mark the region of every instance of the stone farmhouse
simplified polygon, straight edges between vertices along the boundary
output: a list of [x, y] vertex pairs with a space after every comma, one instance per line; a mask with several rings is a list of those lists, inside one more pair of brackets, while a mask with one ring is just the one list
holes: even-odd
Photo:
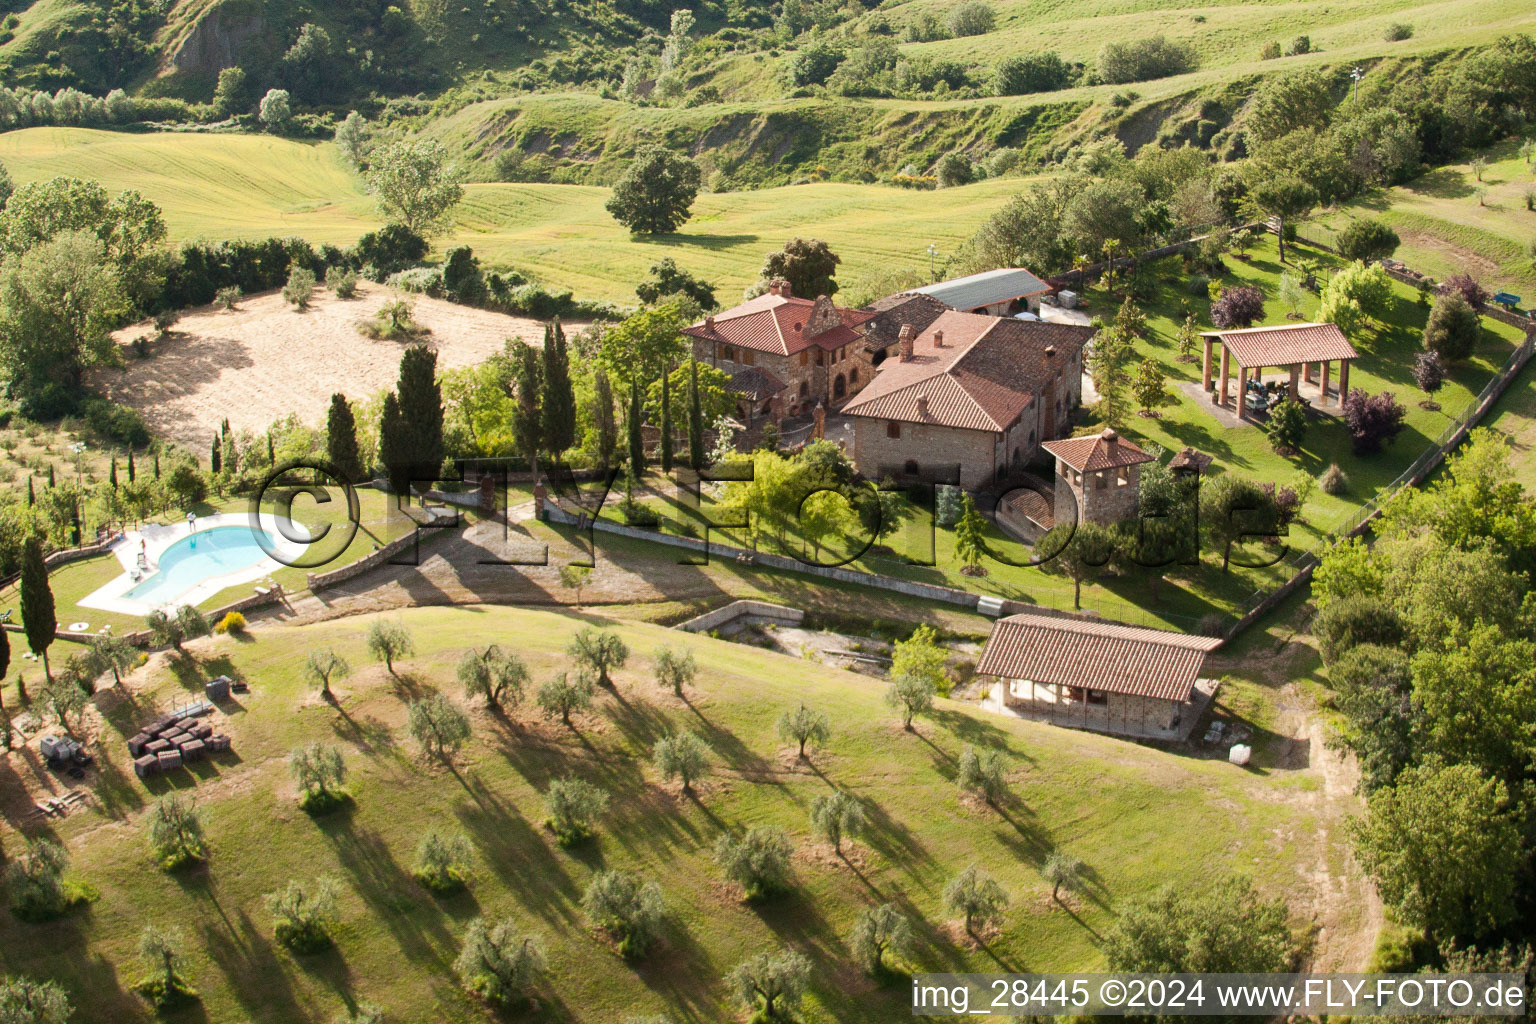
[[749, 427], [765, 418], [776, 424], [790, 417], [809, 414], [818, 404], [832, 409], [867, 384], [875, 371], [861, 329], [873, 313], [837, 307], [825, 295], [813, 300], [792, 296], [787, 284], [773, 283], [767, 292], [682, 330], [691, 340], [694, 356], [730, 375], [730, 388], [738, 397], [739, 416]]
[[939, 315], [921, 332], [908, 323], [898, 327], [897, 355], [884, 359], [875, 378], [841, 409], [854, 424], [853, 460], [863, 474], [875, 478], [943, 480], [958, 464], [960, 486], [977, 490], [1006, 478], [1031, 460], [1041, 443], [1065, 434], [1071, 412], [1081, 401], [1082, 349], [1095, 332], [1093, 327], [1020, 320], [949, 310]]
[[1216, 681], [1202, 678], [1205, 656], [1221, 644], [1220, 638], [1183, 635], [1160, 630], [1024, 613], [997, 621], [977, 667], [977, 675], [997, 678], [987, 702], [997, 710], [1059, 725], [1134, 737], [1175, 741], [1185, 739], [1218, 688]]
[[878, 300], [864, 309], [875, 314], [864, 326], [865, 345], [874, 367], [878, 367], [887, 359], [897, 355], [901, 329], [909, 326], [913, 333], [919, 334], [926, 330], [936, 319], [950, 308], [933, 296], [911, 293], [901, 293]]

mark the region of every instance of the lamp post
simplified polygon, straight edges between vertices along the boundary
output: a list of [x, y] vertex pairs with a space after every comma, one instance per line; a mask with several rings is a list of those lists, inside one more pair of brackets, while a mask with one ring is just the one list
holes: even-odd
[[1358, 103], [1358, 89], [1359, 83], [1364, 73], [1362, 68], [1356, 66], [1350, 73], [1353, 83], [1353, 97], [1352, 102]]
[[76, 540], [77, 544], [81, 543], [84, 535], [83, 504], [84, 499], [82, 457], [88, 446], [84, 441], [76, 441], [69, 446], [69, 450], [73, 454], [77, 473], [77, 484], [80, 492], [77, 501], [75, 516], [77, 533]]
[[930, 281], [936, 280], [935, 259], [937, 250], [935, 245], [931, 243], [927, 247], [927, 251], [930, 261]]

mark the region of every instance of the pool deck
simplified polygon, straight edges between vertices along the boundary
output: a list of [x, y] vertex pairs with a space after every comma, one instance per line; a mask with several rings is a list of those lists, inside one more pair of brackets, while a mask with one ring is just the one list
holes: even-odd
[[[305, 545], [287, 539], [286, 534], [296, 527], [286, 522], [280, 530], [276, 517], [264, 511], [256, 522], [250, 513], [223, 513], [168, 525], [149, 524], [136, 531], [129, 531], [109, 549], [123, 567], [123, 573], [78, 602], [79, 606], [141, 617], [158, 608], [168, 609], [188, 604], [195, 605], [230, 587], [264, 580], [287, 563], [278, 559], [294, 560], [305, 551]], [[256, 527], [272, 539], [272, 553], [253, 565], [233, 572], [207, 578], [169, 600], [158, 604], [130, 598], [128, 593], [154, 576], [161, 556], [170, 546], [194, 533], [217, 527]], [[141, 552], [147, 561], [148, 573], [141, 572], [137, 566]]]

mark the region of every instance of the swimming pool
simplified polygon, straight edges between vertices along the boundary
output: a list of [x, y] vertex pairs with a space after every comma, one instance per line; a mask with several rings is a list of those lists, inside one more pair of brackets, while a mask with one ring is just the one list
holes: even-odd
[[162, 606], [172, 602], [206, 580], [240, 571], [256, 565], [268, 557], [268, 550], [275, 550], [275, 542], [269, 537], [265, 537], [266, 549], [258, 539], [257, 531], [250, 526], [226, 526], [196, 531], [170, 545], [159, 555], [157, 571], [122, 596], [127, 599], [153, 606]]

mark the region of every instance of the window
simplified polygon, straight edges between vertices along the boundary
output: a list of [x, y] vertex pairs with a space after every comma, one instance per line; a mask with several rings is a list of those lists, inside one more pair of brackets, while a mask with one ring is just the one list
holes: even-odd
[[1101, 472], [1094, 474], [1094, 489], [1097, 490], [1107, 489], [1108, 485], [1108, 480], [1105, 474]]
[[846, 393], [846, 382], [843, 374], [838, 374], [835, 379], [833, 388], [834, 398], [842, 398]]
[[799, 360], [799, 365], [804, 366], [808, 365], [809, 357], [809, 349], [800, 351]]
[[735, 362], [735, 351], [732, 346], [724, 345], [720, 347], [720, 359], [724, 361]]
[[807, 382], [801, 381], [799, 388], [799, 394], [802, 398], [808, 396], [809, 390]]
[[850, 385], [859, 383], [859, 371], [857, 367], [855, 367], [850, 370], [848, 378]]
[[815, 356], [815, 362], [818, 367], [824, 365], [824, 354], [822, 350], [818, 349], [817, 348]]
[[1090, 705], [1107, 705], [1108, 701], [1108, 692], [1090, 689], [1086, 693], [1086, 702]]
[[743, 357], [745, 365], [750, 366], [755, 366], [755, 352], [751, 350], [744, 350]]
[[911, 475], [917, 475], [920, 471], [919, 463], [915, 460], [907, 460], [904, 465], [904, 473]]
[[887, 438], [900, 439], [902, 431], [901, 428], [901, 423], [897, 421], [888, 421], [886, 425]]
[[1129, 473], [1127, 467], [1118, 467], [1116, 475], [1117, 486], [1125, 486], [1129, 484]]

